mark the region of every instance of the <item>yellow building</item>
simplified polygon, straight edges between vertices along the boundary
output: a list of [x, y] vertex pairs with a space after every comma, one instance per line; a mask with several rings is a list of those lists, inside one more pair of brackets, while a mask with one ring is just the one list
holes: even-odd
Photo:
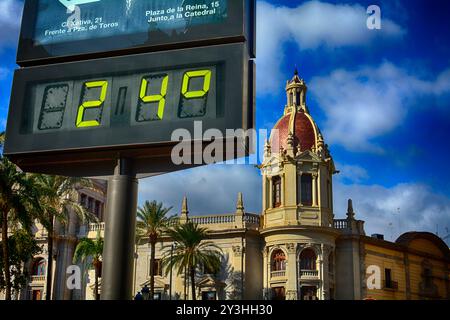
[[[203, 216], [190, 216], [188, 209], [188, 200], [184, 198], [179, 222], [193, 221], [209, 229], [209, 236], [223, 251], [222, 269], [216, 274], [211, 274], [206, 270], [200, 270], [196, 277], [196, 294], [198, 299], [279, 299], [300, 300], [321, 299], [450, 299], [450, 283], [449, 278], [450, 250], [440, 238], [430, 233], [410, 232], [403, 234], [394, 242], [384, 241], [381, 235], [365, 236], [364, 222], [356, 219], [351, 199], [345, 218], [336, 219], [333, 208], [333, 175], [337, 172], [332, 158], [321, 132], [309, 113], [306, 103], [307, 86], [297, 73], [286, 85], [287, 101], [282, 116], [276, 124], [270, 140], [265, 145], [264, 160], [260, 167], [262, 175], [262, 213], [245, 212], [243, 194], [238, 195], [235, 212], [226, 214]], [[163, 237], [156, 247], [155, 290], [157, 299], [190, 299], [191, 290], [186, 290], [184, 278], [174, 273], [165, 276], [160, 267], [161, 257], [171, 249], [171, 239]], [[135, 293], [150, 283], [150, 247], [144, 238], [136, 247], [134, 269], [134, 289]], [[61, 288], [66, 277], [64, 267], [67, 263], [56, 266], [55, 281], [59, 281], [55, 294], [56, 299], [93, 299], [93, 283], [88, 283], [81, 292], [73, 293]], [[104, 232], [104, 223], [89, 225], [87, 236], [95, 238], [98, 231]], [[69, 262], [73, 252], [60, 246], [56, 254], [66, 256], [64, 261]], [[30, 287], [34, 287], [35, 278], [31, 278]], [[26, 298], [35, 297], [32, 291]], [[92, 269], [89, 277], [93, 279]]]
[[[55, 235], [52, 255], [53, 259], [52, 278], [52, 297], [56, 300], [84, 299], [86, 296], [93, 297], [92, 290], [89, 286], [82, 287], [82, 290], [69, 290], [66, 285], [66, 280], [68, 276], [66, 272], [68, 267], [73, 265], [73, 255], [79, 239], [87, 236], [89, 233], [98, 228], [98, 224], [84, 225], [73, 211], [70, 208], [67, 221], [63, 224], [58, 221], [55, 222]], [[24, 267], [29, 275], [28, 281], [26, 287], [20, 292], [13, 291], [13, 299], [32, 300], [45, 300], [47, 295], [48, 236], [46, 229], [36, 221], [32, 230], [38, 245], [41, 249], [40, 253], [33, 257]], [[106, 201], [106, 194], [107, 186], [106, 182], [98, 180], [91, 180], [96, 188], [81, 188], [73, 191], [73, 200], [78, 202], [84, 206], [101, 221], [104, 219], [104, 204]], [[0, 292], [0, 300], [4, 299], [4, 292]], [[79, 267], [84, 271], [84, 266], [80, 264]]]
[[[214, 275], [201, 271], [197, 276], [197, 299], [204, 299], [330, 299], [450, 299], [449, 280], [450, 252], [443, 241], [433, 234], [416, 232], [405, 233], [394, 243], [385, 241], [378, 235], [367, 237], [364, 230], [364, 222], [356, 219], [350, 199], [346, 219], [335, 219], [333, 211], [333, 176], [337, 171], [321, 132], [309, 113], [306, 103], [307, 86], [296, 71], [294, 76], [286, 85], [287, 101], [283, 115], [276, 124], [270, 140], [265, 147], [264, 160], [260, 167], [263, 181], [261, 215], [244, 212], [243, 194], [239, 194], [235, 212], [230, 214], [192, 217], [188, 214], [187, 199], [183, 200], [180, 223], [190, 220], [210, 229], [210, 238], [223, 249], [224, 254], [222, 271]], [[156, 267], [156, 298], [168, 299], [170, 292], [175, 299], [185, 297], [185, 286], [183, 278], [172, 273], [172, 282]], [[136, 249], [135, 274], [135, 293], [149, 284], [150, 254], [148, 243], [141, 243]], [[162, 239], [156, 251], [157, 263], [171, 244], [170, 239]], [[368, 283], [373, 267], [378, 270], [375, 289]]]

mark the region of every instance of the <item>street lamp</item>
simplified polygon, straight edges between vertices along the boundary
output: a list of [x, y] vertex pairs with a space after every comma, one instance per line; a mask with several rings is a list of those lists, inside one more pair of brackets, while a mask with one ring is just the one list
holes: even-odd
[[[169, 289], [169, 300], [172, 300], [172, 272], [173, 268], [171, 266], [170, 271], [170, 277], [169, 282], [170, 280]], [[173, 253], [174, 248], [174, 244], [171, 245], [170, 262], [171, 262], [170, 265], [172, 265]]]

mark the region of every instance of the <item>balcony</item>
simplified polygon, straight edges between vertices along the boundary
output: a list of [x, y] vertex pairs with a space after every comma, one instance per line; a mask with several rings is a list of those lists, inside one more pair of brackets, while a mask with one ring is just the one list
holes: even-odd
[[46, 279], [46, 276], [44, 275], [35, 275], [31, 276], [31, 282], [36, 283], [45, 283]]
[[300, 270], [299, 274], [299, 278], [302, 280], [315, 280], [319, 278], [319, 274], [318, 270]]
[[105, 229], [105, 223], [103, 222], [101, 223], [91, 223], [89, 226], [89, 232], [91, 232], [104, 231]]
[[336, 229], [347, 229], [348, 227], [348, 223], [347, 219], [335, 219], [333, 222], [333, 227]]
[[286, 270], [281, 270], [277, 271], [271, 271], [271, 277], [272, 279], [277, 278], [285, 278], [286, 276]]

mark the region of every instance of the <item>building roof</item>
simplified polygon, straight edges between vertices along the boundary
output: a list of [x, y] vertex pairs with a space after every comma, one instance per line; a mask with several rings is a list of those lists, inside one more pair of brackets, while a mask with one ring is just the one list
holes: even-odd
[[293, 131], [294, 148], [300, 147], [301, 151], [311, 150], [316, 144], [316, 135], [314, 127], [315, 126], [310, 117], [303, 111], [299, 111], [294, 114], [290, 113], [282, 117], [275, 126], [274, 129], [278, 130], [278, 139], [276, 139], [276, 135], [272, 134], [271, 143], [273, 153], [279, 153], [280, 148], [287, 149], [288, 145], [288, 137], [290, 130], [291, 117], [294, 116], [295, 118], [293, 122]]
[[429, 241], [433, 243], [442, 253], [447, 259], [450, 259], [450, 251], [448, 247], [442, 239], [434, 234], [429, 232], [407, 232], [403, 234], [395, 241], [395, 243], [403, 245], [407, 247], [409, 247], [412, 241], [419, 239], [424, 239]]

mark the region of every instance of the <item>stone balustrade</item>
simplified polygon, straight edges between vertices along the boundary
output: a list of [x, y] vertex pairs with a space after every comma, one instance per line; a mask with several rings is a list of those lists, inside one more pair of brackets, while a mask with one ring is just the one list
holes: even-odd
[[[214, 230], [216, 228], [213, 226], [220, 226], [220, 229], [227, 228], [234, 228], [239, 225], [237, 223], [238, 215], [234, 214], [215, 215], [201, 216], [193, 216], [189, 217], [189, 221], [191, 221], [207, 228]], [[260, 225], [260, 216], [256, 214], [248, 214], [248, 213], [243, 216], [242, 221], [242, 227], [246, 227], [252, 229], [258, 229]], [[105, 223], [104, 222], [100, 223], [93, 223], [89, 224], [88, 233], [92, 233], [89, 236], [91, 237], [94, 232], [100, 231], [104, 232], [105, 228]], [[175, 217], [177, 218], [172, 219], [168, 226], [172, 227], [180, 222], [180, 217]]]
[[286, 277], [286, 270], [281, 270], [277, 271], [271, 271], [271, 278], [282, 278]]
[[200, 225], [218, 224], [233, 223], [235, 222], [235, 217], [237, 217], [233, 214], [229, 214], [225, 215], [218, 215], [202, 216], [198, 216], [190, 217], [189, 220]]
[[347, 229], [348, 227], [348, 223], [347, 219], [335, 219], [333, 225], [335, 229]]
[[307, 278], [312, 279], [318, 278], [319, 274], [318, 270], [300, 270], [300, 279], [303, 279]]
[[35, 283], [40, 282], [45, 282], [46, 280], [46, 276], [44, 275], [34, 275], [32, 276], [31, 277], [31, 281]]
[[93, 223], [89, 224], [89, 232], [91, 232], [104, 231], [105, 229], [105, 223], [103, 222], [101, 223]]

